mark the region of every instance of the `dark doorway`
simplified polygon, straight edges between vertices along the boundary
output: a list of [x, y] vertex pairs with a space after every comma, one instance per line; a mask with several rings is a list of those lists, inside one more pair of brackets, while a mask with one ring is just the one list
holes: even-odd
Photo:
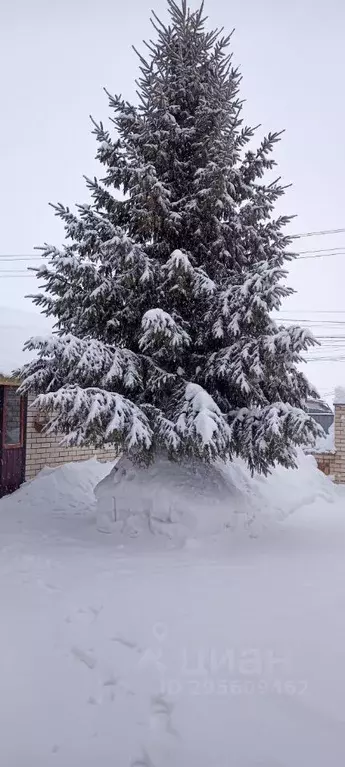
[[0, 384], [0, 497], [10, 493], [16, 490], [24, 480], [25, 476], [25, 428], [26, 398], [18, 396], [18, 388], [16, 384]]

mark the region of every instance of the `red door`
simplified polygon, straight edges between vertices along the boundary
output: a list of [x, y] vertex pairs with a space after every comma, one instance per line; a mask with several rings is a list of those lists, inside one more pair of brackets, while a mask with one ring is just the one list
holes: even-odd
[[19, 397], [16, 386], [8, 385], [1, 386], [0, 407], [1, 440], [0, 449], [1, 453], [0, 460], [0, 497], [16, 490], [24, 480], [25, 470], [25, 425], [24, 421], [25, 409], [25, 401], [23, 397]]

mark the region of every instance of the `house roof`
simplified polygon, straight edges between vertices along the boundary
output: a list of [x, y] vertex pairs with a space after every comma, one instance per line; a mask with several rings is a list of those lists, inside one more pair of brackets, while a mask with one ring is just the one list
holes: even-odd
[[314, 398], [308, 398], [306, 402], [306, 406], [305, 408], [308, 413], [319, 414], [333, 414], [333, 411], [329, 404], [324, 401], [320, 399]]
[[12, 377], [8, 377], [0, 375], [0, 386], [6, 385], [7, 386], [18, 386], [20, 382], [21, 381], [17, 378]]

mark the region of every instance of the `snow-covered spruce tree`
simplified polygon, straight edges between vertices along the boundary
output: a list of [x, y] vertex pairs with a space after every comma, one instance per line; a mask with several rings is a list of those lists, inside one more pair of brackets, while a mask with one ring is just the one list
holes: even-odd
[[147, 60], [139, 54], [141, 75], [138, 84], [138, 106], [133, 106], [118, 96], [108, 96], [116, 135], [93, 122], [100, 163], [106, 168], [102, 181], [86, 179], [93, 201], [78, 207], [76, 214], [60, 204], [55, 209], [65, 224], [66, 244], [62, 249], [46, 245], [43, 250], [44, 264], [37, 272], [45, 290], [33, 299], [56, 323], [52, 339], [31, 339], [26, 346], [37, 351], [37, 359], [23, 368], [23, 391], [36, 391], [38, 407], [50, 412], [49, 430], [65, 434], [70, 444], [114, 445], [136, 460], [149, 461], [162, 451], [172, 459], [195, 458], [205, 461], [242, 456], [253, 470], [266, 472], [277, 462], [291, 468], [295, 463], [295, 446], [313, 440], [318, 427], [302, 409], [305, 398], [314, 392], [298, 367], [303, 351], [315, 342], [307, 330], [277, 325], [270, 315], [292, 291], [283, 284], [290, 239], [283, 233], [288, 217], [272, 218], [275, 201], [285, 192], [279, 181], [265, 184], [262, 177], [276, 164], [270, 154], [280, 134], [269, 134], [254, 152], [247, 147], [255, 132], [242, 124], [242, 103], [239, 98], [240, 76], [229, 55], [230, 38], [206, 29], [202, 6], [197, 12], [168, 0], [170, 22], [166, 27], [154, 14], [155, 42], [149, 41]]

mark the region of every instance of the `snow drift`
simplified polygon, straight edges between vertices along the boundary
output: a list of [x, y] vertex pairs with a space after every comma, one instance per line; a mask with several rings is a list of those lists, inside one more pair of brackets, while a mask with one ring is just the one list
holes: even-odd
[[10, 509], [14, 515], [15, 508], [25, 510], [25, 516], [32, 514], [38, 527], [47, 526], [46, 517], [60, 518], [61, 533], [69, 518], [75, 518], [68, 523], [69, 533], [81, 538], [95, 526], [95, 513], [99, 532], [113, 533], [114, 543], [135, 538], [143, 539], [142, 546], [148, 538], [164, 541], [171, 541], [173, 545], [190, 545], [198, 539], [221, 538], [225, 533], [244, 532], [253, 536], [273, 527], [307, 505], [312, 515], [317, 500], [322, 500], [322, 508], [328, 508], [343, 492], [318, 470], [314, 458], [300, 452], [298, 469], [291, 471], [278, 466], [268, 477], [251, 476], [244, 462], [239, 460], [226, 464], [204, 465], [188, 463], [178, 464], [161, 459], [148, 468], [134, 467], [127, 458], [116, 462], [101, 463], [95, 459], [67, 464], [57, 468], [45, 467], [35, 479], [24, 484], [17, 492], [1, 500], [0, 510]]
[[256, 532], [263, 525], [283, 519], [302, 506], [319, 498], [332, 503], [339, 490], [318, 470], [314, 459], [300, 452], [299, 457], [299, 468], [294, 471], [278, 467], [266, 478], [250, 475], [244, 462], [240, 460], [225, 464], [220, 461], [213, 465], [188, 462], [177, 464], [162, 458], [147, 468], [139, 468], [126, 459], [121, 459], [112, 469], [109, 475], [103, 478], [94, 490], [97, 500], [97, 525], [101, 532], [120, 532], [134, 537], [147, 532], [179, 539], [220, 534], [226, 530], [249, 529]]
[[84, 514], [93, 510], [95, 503], [94, 488], [103, 477], [108, 474], [113, 463], [103, 463], [94, 458], [86, 461], [67, 463], [57, 468], [46, 467], [32, 480], [26, 483], [12, 496], [3, 501], [23, 504], [27, 507], [33, 507], [37, 510], [42, 509], [51, 515], [56, 513], [66, 515], [73, 513], [78, 514]]

